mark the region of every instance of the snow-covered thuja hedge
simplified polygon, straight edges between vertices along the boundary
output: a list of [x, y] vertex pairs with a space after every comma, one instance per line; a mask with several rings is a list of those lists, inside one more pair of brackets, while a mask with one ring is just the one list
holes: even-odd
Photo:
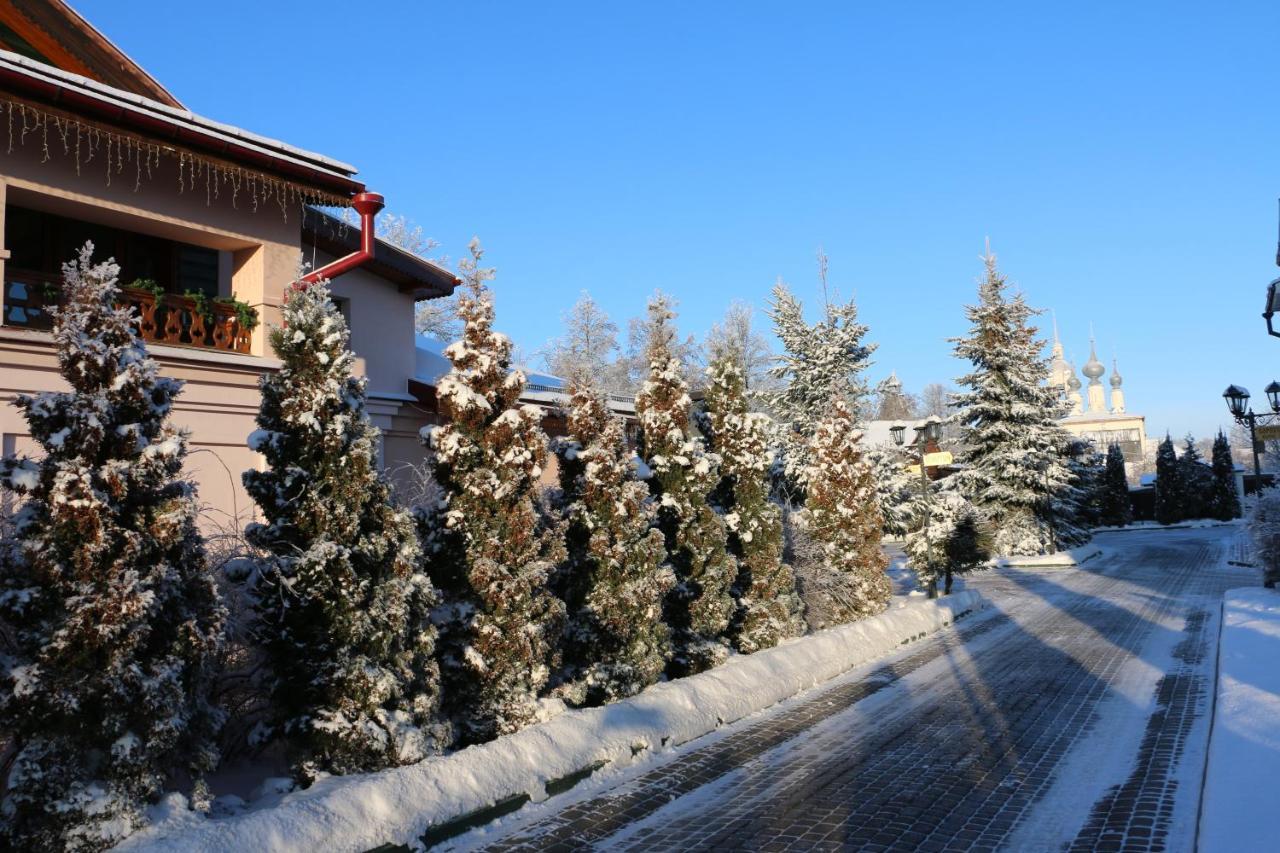
[[812, 325], [805, 322], [802, 303], [781, 283], [774, 287], [769, 314], [783, 347], [783, 353], [770, 373], [782, 384], [780, 390], [768, 395], [769, 404], [780, 426], [780, 463], [776, 472], [776, 485], [781, 495], [793, 503], [802, 503], [810, 464], [810, 440], [834, 401], [843, 401], [857, 418], [868, 394], [866, 383], [862, 376], [877, 346], [864, 341], [869, 327], [859, 322], [856, 303], [852, 300], [842, 304], [826, 303], [822, 320]]
[[707, 496], [718, 481], [718, 457], [707, 452], [701, 439], [692, 432], [690, 399], [679, 359], [672, 354], [673, 314], [665, 298], [659, 297], [649, 303], [649, 376], [635, 401], [640, 428], [639, 451], [651, 472], [648, 484], [659, 504], [657, 525], [665, 537], [668, 559], [678, 584], [667, 598], [665, 613], [672, 627], [675, 649], [669, 671], [674, 677], [702, 671], [722, 663], [728, 653], [726, 634], [736, 607], [731, 591], [738, 568], [726, 549], [726, 525], [708, 503]]
[[282, 325], [271, 330], [270, 341], [283, 366], [262, 378], [258, 429], [249, 438], [250, 447], [265, 456], [266, 470], [244, 472], [244, 485], [261, 510], [266, 523], [249, 525], [247, 538], [268, 555], [259, 568], [255, 587], [256, 635], [271, 662], [275, 734], [284, 737], [296, 777], [308, 783], [320, 772], [348, 774], [414, 762], [439, 749], [444, 739], [438, 718], [439, 682], [430, 612], [437, 598], [424, 570], [411, 514], [392, 505], [388, 485], [377, 468], [377, 433], [365, 410], [365, 379], [353, 376], [348, 329], [325, 284], [296, 284], [287, 292]]
[[968, 336], [953, 339], [955, 355], [970, 362], [974, 369], [958, 381], [966, 390], [955, 397], [956, 420], [961, 426], [960, 444], [966, 447], [964, 468], [955, 475], [962, 493], [993, 526], [995, 554], [1005, 556], [1042, 554], [1088, 541], [1088, 533], [1074, 524], [1075, 476], [1066, 456], [1070, 438], [1058, 421], [1065, 409], [1057, 391], [1047, 383], [1048, 367], [1031, 321], [1036, 312], [1026, 304], [1021, 294], [1009, 295], [1007, 281], [996, 265], [995, 257], [988, 252], [984, 277], [979, 285], [979, 303], [965, 308], [972, 328]]
[[733, 593], [737, 606], [728, 633], [736, 649], [747, 654], [776, 645], [781, 639], [803, 633], [802, 604], [796, 592], [793, 570], [782, 561], [783, 537], [781, 510], [770, 499], [769, 471], [774, 457], [769, 445], [770, 425], [766, 415], [748, 411], [744, 376], [738, 364], [730, 358], [720, 358], [709, 367], [703, 419], [709, 448], [720, 457], [720, 480], [709, 498], [724, 519], [728, 532], [728, 549], [738, 563]]
[[541, 428], [541, 413], [534, 407], [516, 405], [525, 385], [524, 374], [510, 369], [511, 341], [493, 330], [493, 302], [485, 283], [494, 273], [480, 265], [483, 253], [477, 241], [471, 243], [471, 257], [461, 264], [467, 291], [458, 299], [464, 337], [444, 350], [453, 367], [437, 384], [439, 407], [449, 423], [424, 430], [424, 439], [431, 450], [434, 475], [445, 496], [419, 518], [428, 549], [430, 573], [444, 595], [444, 605], [436, 614], [440, 627], [446, 704], [463, 743], [476, 743], [519, 730], [537, 717], [539, 696], [558, 664], [565, 605], [548, 590], [549, 575], [564, 556], [561, 534], [538, 504], [538, 483], [547, 454], [547, 439]]
[[212, 668], [221, 644], [224, 619], [195, 526], [196, 507], [192, 487], [180, 477], [188, 436], [166, 422], [183, 383], [162, 377], [134, 331], [132, 311], [116, 307], [118, 266], [112, 261], [92, 264], [92, 244], [86, 244], [76, 261], [64, 265], [63, 306], [56, 312], [53, 333], [61, 374], [72, 390], [19, 397], [17, 403], [44, 458], [6, 458], [0, 466], [0, 484], [23, 500], [11, 538], [0, 544], [0, 614], [5, 642], [0, 660], [0, 734], [11, 746], [0, 813], [0, 846], [16, 850], [98, 850], [113, 844], [142, 824], [142, 806], [157, 799], [171, 773], [187, 771], [194, 777], [196, 806], [207, 800], [200, 777], [217, 762], [214, 740], [222, 715], [208, 700]]
[[886, 608], [892, 593], [891, 583], [886, 573], [887, 559], [881, 548], [882, 525], [872, 467], [861, 451], [861, 434], [847, 405], [838, 400], [817, 427], [811, 439], [809, 453], [810, 464], [806, 474], [808, 494], [802, 518], [810, 537], [820, 545], [829, 567], [839, 572], [842, 588], [833, 599], [828, 612], [832, 624], [840, 624], [880, 613]]
[[645, 484], [636, 478], [621, 421], [610, 413], [599, 391], [579, 384], [573, 390], [567, 413], [566, 436], [554, 442], [559, 462], [560, 491], [555, 502], [564, 522], [567, 558], [557, 571], [555, 586], [567, 607], [562, 694], [574, 704], [596, 705], [633, 695], [659, 679], [671, 655], [670, 629], [663, 620], [663, 601], [676, 582], [666, 562], [663, 535], [653, 527], [655, 509]]

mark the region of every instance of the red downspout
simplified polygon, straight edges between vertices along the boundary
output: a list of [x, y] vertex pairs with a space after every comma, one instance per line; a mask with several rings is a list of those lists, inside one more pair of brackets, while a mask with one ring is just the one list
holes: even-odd
[[309, 272], [300, 279], [302, 283], [315, 283], [323, 279], [330, 280], [362, 265], [374, 257], [376, 239], [374, 221], [376, 216], [384, 207], [384, 198], [380, 193], [362, 192], [352, 198], [352, 207], [360, 214], [361, 230], [361, 244], [359, 249], [320, 268]]

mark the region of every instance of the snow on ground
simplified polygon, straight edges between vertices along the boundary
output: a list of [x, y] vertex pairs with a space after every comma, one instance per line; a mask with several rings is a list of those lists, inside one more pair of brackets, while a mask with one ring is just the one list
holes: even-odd
[[210, 820], [168, 803], [155, 811], [156, 824], [128, 840], [117, 849], [135, 851], [222, 851], [227, 849], [265, 851], [361, 851], [386, 843], [411, 843], [429, 828], [526, 792], [534, 802], [545, 800], [547, 783], [602, 764], [626, 765], [637, 755], [678, 746], [777, 703], [951, 623], [958, 613], [986, 606], [977, 592], [965, 591], [940, 600], [898, 600], [888, 612], [869, 619], [814, 634], [750, 656], [735, 656], [722, 666], [696, 676], [655, 685], [638, 696], [600, 708], [571, 711], [507, 737], [410, 766], [367, 775], [318, 780], [311, 788], [282, 796], [275, 807], [252, 810], [234, 817]]
[[1231, 589], [1224, 598], [1216, 708], [1211, 733], [1202, 808], [1199, 849], [1206, 852], [1243, 853], [1277, 850], [1276, 803], [1276, 780], [1280, 778], [1280, 658], [1280, 592], [1260, 588]]
[[1081, 564], [1102, 554], [1102, 547], [1091, 542], [1079, 547], [1046, 555], [1022, 556], [1004, 556], [995, 558], [988, 564], [994, 567], [1011, 568], [1069, 567]]

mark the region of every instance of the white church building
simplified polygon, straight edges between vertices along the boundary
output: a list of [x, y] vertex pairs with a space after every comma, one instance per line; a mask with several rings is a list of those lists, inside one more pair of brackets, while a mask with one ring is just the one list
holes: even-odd
[[1145, 463], [1147, 444], [1144, 416], [1130, 413], [1126, 410], [1122, 379], [1114, 359], [1110, 379], [1110, 401], [1102, 381], [1107, 368], [1097, 359], [1095, 341], [1090, 338], [1090, 355], [1080, 372], [1088, 381], [1087, 387], [1083, 385], [1073, 365], [1065, 358], [1055, 322], [1050, 367], [1050, 383], [1059, 389], [1069, 405], [1069, 413], [1061, 422], [1072, 435], [1093, 441], [1099, 451], [1104, 452], [1112, 444], [1118, 444], [1126, 462], [1126, 471], [1131, 482], [1137, 481]]

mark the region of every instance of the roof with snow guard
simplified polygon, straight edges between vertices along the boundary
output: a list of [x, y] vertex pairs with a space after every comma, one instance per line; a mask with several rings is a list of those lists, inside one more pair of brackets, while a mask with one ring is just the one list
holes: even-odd
[[[443, 351], [450, 344], [419, 334], [416, 338], [415, 369], [413, 381], [433, 390], [441, 378], [451, 370], [451, 363]], [[521, 402], [553, 409], [569, 403], [568, 381], [560, 377], [523, 369], [527, 380], [525, 390], [520, 399]], [[614, 414], [625, 417], [635, 417], [635, 399], [631, 396], [609, 393], [607, 397], [607, 404]]]
[[190, 111], [90, 79], [5, 50], [0, 50], [0, 91], [79, 117], [85, 117], [135, 132], [160, 142], [169, 141], [253, 167], [266, 170], [345, 196], [364, 191], [364, 185], [353, 178], [357, 170], [352, 165], [195, 114]]
[[[417, 299], [431, 299], [450, 295], [460, 282], [457, 276], [442, 266], [382, 240], [376, 240], [374, 259], [364, 263], [363, 268], [396, 285], [402, 293], [411, 293]], [[360, 248], [361, 228], [310, 206], [305, 212], [303, 224], [303, 246], [309, 248], [314, 247], [334, 257], [339, 257]]]

